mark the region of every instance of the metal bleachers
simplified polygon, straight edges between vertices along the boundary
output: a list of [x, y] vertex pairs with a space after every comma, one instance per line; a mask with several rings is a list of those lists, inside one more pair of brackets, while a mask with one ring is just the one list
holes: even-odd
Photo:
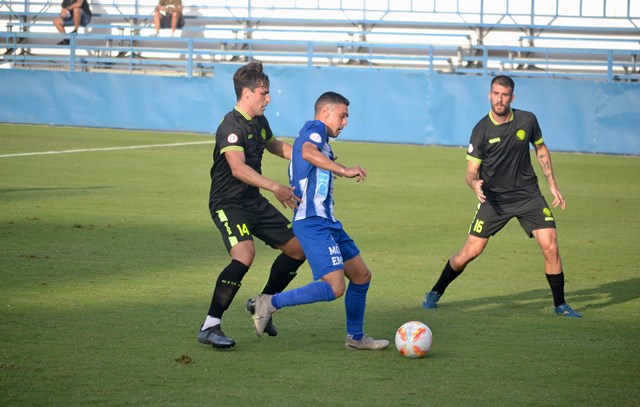
[[292, 65], [424, 70], [433, 74], [492, 75], [500, 71], [514, 76], [549, 77], [611, 81], [640, 81], [640, 2], [628, 0], [492, 0], [465, 1], [461, 0], [325, 0], [183, 0], [186, 24], [173, 38], [164, 29], [159, 37], [153, 37], [152, 15], [156, 0], [92, 0], [94, 15], [90, 25], [71, 37], [69, 46], [56, 45], [64, 37], [57, 33], [51, 22], [61, 9], [58, 1], [0, 0], [0, 24], [7, 29], [0, 33], [0, 67], [12, 69], [45, 69], [122, 72], [140, 74], [207, 76], [212, 74], [216, 64], [260, 59], [267, 63]]

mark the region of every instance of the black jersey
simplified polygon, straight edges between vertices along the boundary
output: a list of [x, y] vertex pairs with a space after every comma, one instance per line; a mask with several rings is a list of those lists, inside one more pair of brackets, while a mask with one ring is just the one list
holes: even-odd
[[[90, 16], [92, 15], [92, 14], [88, 0], [84, 0], [81, 6], [82, 11]], [[63, 0], [61, 6], [63, 8], [67, 8], [75, 3], [78, 0]]]
[[211, 184], [209, 206], [212, 213], [216, 210], [226, 205], [236, 205], [241, 206], [249, 203], [260, 197], [259, 188], [245, 183], [234, 177], [224, 154], [227, 151], [243, 151], [245, 156], [245, 163], [261, 175], [261, 164], [264, 150], [267, 144], [273, 140], [273, 135], [267, 120], [264, 116], [257, 116], [252, 119], [237, 106], [226, 115], [216, 130], [216, 142], [213, 154], [213, 164], [210, 172]]
[[483, 180], [483, 190], [489, 202], [495, 204], [513, 202], [541, 194], [536, 175], [531, 162], [530, 145], [538, 145], [543, 143], [542, 133], [537, 120], [533, 113], [512, 108], [510, 121], [502, 124], [496, 123], [489, 114], [479, 121], [473, 129], [467, 153], [467, 160], [480, 164], [479, 178]]

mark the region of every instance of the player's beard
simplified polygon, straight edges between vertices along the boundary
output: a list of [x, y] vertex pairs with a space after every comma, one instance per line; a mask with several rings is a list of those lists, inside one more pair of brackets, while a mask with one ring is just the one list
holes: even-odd
[[509, 114], [509, 110], [510, 110], [508, 105], [502, 105], [498, 103], [492, 105], [492, 110], [495, 115], [499, 117], [505, 117]]

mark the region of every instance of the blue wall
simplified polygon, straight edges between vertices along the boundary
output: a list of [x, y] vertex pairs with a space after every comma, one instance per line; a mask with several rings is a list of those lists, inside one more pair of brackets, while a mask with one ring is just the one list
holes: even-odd
[[[303, 123], [312, 117], [314, 100], [324, 91], [333, 90], [342, 93], [351, 100], [349, 124], [340, 137], [344, 140], [466, 146], [472, 127], [490, 108], [487, 98], [490, 78], [468, 76], [434, 75], [418, 71], [288, 67], [266, 65], [266, 70], [270, 77], [272, 102], [266, 114], [276, 135], [294, 137]], [[197, 78], [45, 71], [0, 70], [0, 80], [3, 96], [0, 100], [0, 122], [189, 132], [212, 133], [225, 113], [231, 109], [235, 101], [231, 76], [240, 65], [222, 64], [217, 66], [214, 78]], [[538, 116], [546, 142], [552, 150], [640, 155], [640, 84], [516, 78], [514, 107], [533, 111]]]

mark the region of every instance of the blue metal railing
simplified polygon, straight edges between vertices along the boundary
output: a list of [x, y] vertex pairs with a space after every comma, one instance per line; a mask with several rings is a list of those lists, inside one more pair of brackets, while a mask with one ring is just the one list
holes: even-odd
[[259, 59], [292, 65], [317, 66], [346, 66], [355, 62], [359, 67], [421, 69], [433, 73], [471, 73], [488, 76], [502, 71], [517, 76], [529, 76], [562, 77], [612, 81], [640, 79], [640, 63], [633, 59], [635, 52], [626, 50], [566, 49], [530, 47], [525, 49], [518, 47], [474, 46], [474, 54], [462, 56], [463, 65], [454, 63], [454, 56], [460, 53], [460, 47], [448, 46], [382, 43], [325, 42], [321, 41], [190, 38], [168, 38], [133, 35], [89, 34], [72, 36], [67, 56], [65, 47], [54, 45], [62, 36], [45, 33], [0, 33], [0, 40], [15, 52], [0, 56], [0, 63], [9, 63], [16, 67], [57, 66], [59, 70], [68, 66], [69, 71], [100, 69], [106, 67], [123, 69], [131, 73], [148, 70], [169, 71], [188, 76], [205, 75], [218, 63]]

